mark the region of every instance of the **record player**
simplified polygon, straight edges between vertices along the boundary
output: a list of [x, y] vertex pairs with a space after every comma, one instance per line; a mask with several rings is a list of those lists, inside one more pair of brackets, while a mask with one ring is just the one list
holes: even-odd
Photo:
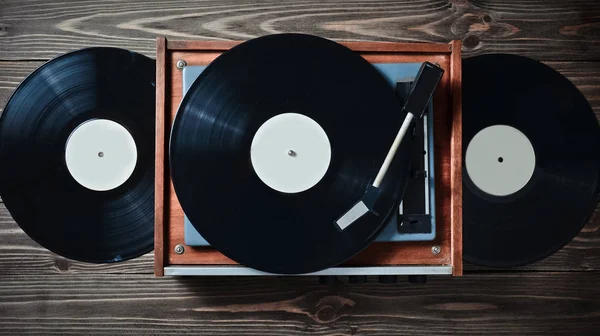
[[86, 48], [60, 55], [32, 72], [11, 95], [0, 117], [0, 159], [11, 163], [0, 167], [0, 194], [8, 211], [23, 231], [43, 247], [63, 257], [83, 262], [108, 263], [125, 261], [148, 253], [155, 247], [155, 275], [319, 275], [327, 281], [338, 275], [350, 275], [350, 282], [363, 282], [367, 275], [379, 275], [382, 282], [393, 282], [397, 275], [408, 275], [411, 282], [422, 282], [428, 274], [462, 275], [462, 260], [487, 267], [511, 267], [529, 264], [552, 254], [574, 238], [596, 209], [600, 190], [600, 130], [592, 108], [574, 84], [547, 65], [526, 57], [506, 54], [481, 55], [461, 61], [460, 40], [445, 44], [409, 43], [337, 42], [313, 35], [288, 33], [267, 35], [244, 42], [157, 41], [157, 61], [129, 50], [103, 47]]
[[575, 86], [555, 70], [534, 60], [514, 55], [482, 55], [461, 61], [459, 40], [446, 44], [348, 42], [339, 43], [316, 36], [289, 33], [268, 35], [242, 42], [157, 41], [157, 60], [119, 48], [87, 48], [64, 54], [41, 66], [24, 80], [10, 98], [0, 119], [0, 158], [12, 164], [1, 166], [0, 191], [4, 204], [20, 227], [45, 249], [74, 260], [97, 263], [119, 262], [146, 254], [155, 246], [155, 275], [320, 275], [326, 281], [337, 275], [351, 275], [350, 282], [363, 282], [367, 275], [380, 275], [380, 281], [393, 282], [397, 275], [408, 275], [411, 282], [422, 282], [426, 275], [462, 275], [462, 259], [482, 266], [509, 267], [531, 263], [554, 253], [577, 235], [597, 205], [600, 185], [598, 176], [600, 133], [592, 108]]
[[[415, 144], [411, 150], [411, 175], [402, 200], [396, 211], [387, 222], [384, 229], [370, 246], [344, 264], [309, 274], [314, 275], [405, 275], [462, 274], [462, 235], [461, 188], [462, 182], [461, 123], [461, 65], [460, 40], [447, 44], [344, 42], [340, 43], [358, 53], [375, 67], [395, 90], [399, 101], [404, 100], [422, 62], [433, 62], [445, 71], [425, 114], [409, 132]], [[184, 212], [174, 190], [168, 164], [169, 136], [180, 103], [193, 82], [216, 57], [241, 42], [170, 41], [160, 37], [157, 42], [156, 172], [155, 189], [155, 271], [156, 276], [169, 275], [263, 275], [270, 274], [237, 264], [211, 246], [194, 227]]]

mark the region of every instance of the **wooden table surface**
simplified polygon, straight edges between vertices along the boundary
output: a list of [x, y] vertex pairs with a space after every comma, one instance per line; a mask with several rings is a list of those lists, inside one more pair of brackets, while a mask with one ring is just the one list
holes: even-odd
[[[427, 285], [409, 285], [403, 277], [398, 284], [380, 284], [373, 277], [368, 284], [350, 285], [344, 281], [330, 287], [319, 285], [314, 278], [193, 278], [153, 277], [153, 255], [149, 254], [132, 261], [109, 265], [95, 265], [70, 261], [45, 250], [28, 238], [16, 224], [0, 201], [0, 334], [203, 334], [212, 335], [243, 334], [269, 335], [273, 334], [364, 335], [414, 334], [433, 335], [470, 333], [497, 335], [552, 334], [583, 335], [600, 333], [600, 212], [598, 207], [588, 224], [572, 242], [551, 257], [531, 265], [512, 269], [487, 269], [465, 264], [465, 275], [459, 279], [446, 276], [430, 277]], [[68, 51], [89, 46], [112, 46], [131, 49], [154, 57], [155, 35], [174, 39], [245, 39], [276, 32], [306, 32], [337, 40], [411, 41], [447, 42], [452, 39], [462, 39], [464, 57], [487, 53], [515, 53], [541, 60], [562, 73], [578, 86], [600, 118], [600, 4], [597, 0], [475, 1], [458, 0], [344, 1], [214, 1], [156, 0], [152, 1], [86, 0], [79, 1], [1, 0], [0, 5], [0, 106], [4, 106], [8, 97], [23, 78], [46, 60]]]

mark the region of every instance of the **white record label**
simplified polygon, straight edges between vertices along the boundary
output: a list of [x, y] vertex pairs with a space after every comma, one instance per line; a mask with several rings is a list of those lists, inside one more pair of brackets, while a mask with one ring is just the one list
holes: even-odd
[[252, 141], [250, 151], [252, 165], [257, 175], [266, 185], [275, 190], [286, 193], [298, 193], [306, 190], [317, 184], [324, 176], [329, 166], [331, 158], [331, 147], [327, 135], [321, 126], [311, 118], [298, 113], [285, 113], [272, 117], [260, 126]]
[[114, 189], [126, 182], [132, 174], [137, 162], [137, 150], [135, 142], [131, 134], [120, 124], [110, 120], [102, 119], [92, 119], [81, 124], [72, 132], [67, 141], [65, 151], [65, 158], [68, 171], [77, 182], [86, 188], [97, 191], [106, 191]]
[[530, 180], [534, 172], [536, 159], [534, 149], [530, 141], [525, 134], [513, 127], [505, 125], [494, 125], [481, 130], [476, 134], [468, 145], [465, 156], [465, 163], [467, 172], [470, 178], [477, 187], [486, 193], [497, 196], [508, 196], [522, 189]]

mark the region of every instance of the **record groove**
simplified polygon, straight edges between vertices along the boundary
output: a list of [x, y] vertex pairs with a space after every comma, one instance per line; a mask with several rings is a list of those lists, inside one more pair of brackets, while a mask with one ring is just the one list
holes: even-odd
[[[153, 247], [154, 177], [154, 132], [155, 62], [145, 56], [117, 48], [88, 48], [65, 54], [44, 64], [25, 79], [18, 87], [9, 100], [0, 119], [0, 194], [8, 210], [20, 227], [39, 244], [53, 252], [72, 259], [89, 262], [111, 262], [129, 259], [151, 251]], [[132, 175], [120, 187], [101, 192], [87, 189], [74, 180], [65, 164], [65, 148], [67, 140], [75, 128], [86, 121], [98, 119], [112, 120], [125, 127], [134, 139], [137, 149], [137, 162]]]
[[[555, 252], [575, 237], [588, 220], [597, 204], [600, 191], [600, 128], [593, 112], [585, 98], [571, 82], [550, 67], [536, 61], [520, 56], [498, 54], [473, 57], [463, 60], [463, 160], [471, 142], [479, 132], [493, 125], [506, 125], [521, 131], [533, 147], [535, 163], [531, 177], [522, 189], [504, 196], [495, 196], [480, 189], [469, 174], [467, 164], [463, 173], [463, 225], [464, 259], [472, 263], [489, 266], [504, 267], [523, 265], [539, 260]], [[497, 166], [507, 165], [507, 160], [499, 153]], [[497, 138], [497, 143], [507, 142], [508, 138]], [[518, 170], [508, 174], [524, 174]], [[480, 164], [492, 165], [491, 161]], [[498, 179], [502, 176], [489, 176]], [[518, 161], [514, 167], [520, 167]]]
[[[350, 258], [373, 241], [396, 206], [405, 186], [407, 176], [410, 140], [403, 143], [382, 186], [383, 193], [378, 204], [379, 216], [368, 214], [342, 232], [333, 222], [361, 198], [367, 187], [373, 180], [404, 118], [392, 88], [375, 68], [357, 54], [339, 44], [317, 37], [298, 34], [281, 34], [257, 38], [241, 44], [224, 53], [210, 64], [193, 84], [181, 103], [172, 130], [170, 144], [170, 168], [175, 191], [185, 213], [199, 233], [214, 247], [237, 262], [256, 269], [273, 273], [307, 273], [334, 266]], [[298, 113], [313, 119], [323, 128], [331, 143], [331, 161], [325, 176], [314, 187], [299, 193], [284, 193], [273, 190], [260, 180], [253, 170], [250, 155], [250, 146], [258, 128], [271, 118], [286, 113]]]

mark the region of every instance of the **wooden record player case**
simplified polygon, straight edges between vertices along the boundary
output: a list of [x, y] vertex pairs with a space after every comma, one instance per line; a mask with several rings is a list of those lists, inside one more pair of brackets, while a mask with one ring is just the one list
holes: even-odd
[[[434, 96], [434, 148], [436, 201], [436, 236], [435, 241], [374, 243], [343, 265], [317, 273], [322, 275], [387, 274], [443, 274], [462, 275], [462, 174], [461, 41], [453, 41], [447, 44], [371, 42], [340, 42], [373, 63], [416, 62], [428, 61], [439, 64], [445, 72]], [[250, 275], [259, 273], [239, 265], [213, 248], [186, 246], [184, 242], [184, 214], [173, 188], [169, 172], [168, 147], [171, 126], [182, 98], [182, 60], [189, 65], [207, 65], [221, 53], [241, 42], [237, 41], [172, 41], [165, 38], [157, 38], [156, 105], [155, 228], [155, 275]]]

